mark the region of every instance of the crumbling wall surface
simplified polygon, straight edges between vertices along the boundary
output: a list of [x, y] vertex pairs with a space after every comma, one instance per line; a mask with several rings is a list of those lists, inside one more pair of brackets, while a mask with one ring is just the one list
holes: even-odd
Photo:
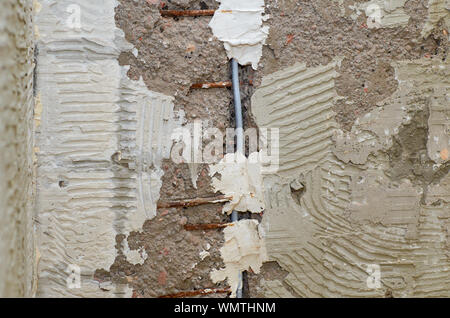
[[[448, 297], [450, 280], [449, 230], [450, 212], [448, 181], [449, 177], [450, 67], [448, 60], [448, 1], [384, 1], [385, 8], [381, 8], [382, 19], [373, 24], [369, 12], [357, 10], [370, 2], [335, 1], [324, 11], [325, 1], [270, 1], [271, 26], [287, 34], [285, 38], [269, 35], [268, 48], [273, 53], [263, 56], [264, 75], [252, 98], [252, 113], [258, 126], [280, 128], [280, 166], [276, 173], [264, 176], [266, 208], [262, 222], [269, 261], [278, 263], [273, 277], [263, 266], [262, 275], [250, 279], [251, 296], [309, 297], [358, 297], [365, 296], [388, 297]], [[289, 26], [299, 21], [292, 16], [300, 17], [300, 22], [312, 28], [296, 30]], [[346, 48], [335, 42], [335, 35]], [[384, 70], [376, 75], [378, 66]]]
[[1, 148], [0, 163], [0, 297], [19, 297], [32, 295], [34, 254], [33, 237], [32, 206], [33, 208], [32, 155], [33, 73], [34, 68], [33, 57], [32, 1], [26, 0], [6, 0], [1, 2], [0, 19], [0, 140]]
[[[113, 0], [92, 1], [82, 0], [46, 0], [40, 2], [40, 10], [37, 14], [37, 26], [39, 30], [37, 79], [40, 104], [36, 125], [36, 140], [38, 147], [37, 217], [39, 224], [38, 238], [40, 251], [38, 297], [131, 297], [131, 291], [126, 282], [117, 284], [97, 280], [94, 276], [96, 270], [109, 270], [116, 257], [116, 235], [123, 235], [126, 239], [131, 231], [141, 231], [144, 221], [155, 216], [162, 174], [161, 163], [168, 156], [171, 146], [171, 132], [177, 124], [174, 112], [173, 97], [148, 90], [140, 79], [133, 81], [126, 76], [128, 68], [119, 65], [118, 59], [121, 52], [133, 52], [133, 46], [125, 41], [124, 35], [115, 25], [114, 16], [117, 3]], [[125, 244], [123, 248], [130, 262], [138, 264], [146, 260], [147, 255], [144, 250]]]
[[[267, 0], [254, 31], [269, 30], [269, 35], [258, 38], [257, 47], [265, 41], [259, 63], [252, 60], [254, 72], [248, 67], [242, 69], [242, 90], [244, 97], [252, 93], [247, 76], [252, 76], [255, 91], [251, 101], [244, 99], [246, 127], [255, 123], [261, 128], [280, 128], [280, 165], [277, 173], [262, 175], [265, 202], [260, 206], [264, 211], [261, 226], [253, 232], [264, 237], [264, 241], [251, 246], [254, 273], [249, 273], [249, 296], [326, 296], [448, 296], [448, 193], [448, 48], [447, 9], [445, 1], [357, 1], [349, 0], [321, 1]], [[185, 125], [201, 119], [207, 125], [219, 128], [232, 127], [233, 114], [230, 92], [224, 89], [194, 90], [188, 88], [194, 83], [222, 81], [229, 78], [227, 54], [233, 51], [209, 17], [170, 18], [161, 16], [158, 9], [217, 9], [222, 2], [192, 0], [131, 2], [122, 0], [116, 10], [116, 23], [137, 50], [120, 53], [119, 64], [131, 66], [127, 74], [134, 81], [142, 77], [148, 89], [175, 96], [175, 109], [185, 111]], [[187, 231], [184, 225], [227, 221], [221, 212], [230, 210], [228, 205], [209, 204], [201, 207], [157, 209], [157, 217], [146, 221], [142, 231], [116, 237], [117, 256], [110, 270], [97, 270], [98, 280], [130, 284], [134, 297], [152, 297], [212, 287], [214, 282], [236, 286], [235, 273], [249, 264], [228, 260], [234, 256], [230, 251], [239, 241], [215, 231]], [[161, 201], [213, 196], [211, 185], [226, 184], [221, 193], [229, 194], [236, 190], [226, 177], [214, 180], [215, 166], [176, 164], [168, 160], [163, 165]], [[148, 258], [136, 262], [126, 255], [129, 248], [145, 252]], [[379, 269], [380, 286], [376, 281]]]
[[[229, 66], [227, 56], [222, 43], [214, 37], [208, 25], [212, 17], [207, 16], [199, 17], [174, 18], [161, 16], [159, 9], [217, 9], [218, 3], [212, 0], [142, 1], [133, 1], [121, 0], [116, 8], [116, 26], [124, 31], [126, 39], [136, 47], [135, 54], [123, 51], [119, 58], [119, 63], [130, 67], [127, 75], [132, 79], [142, 77], [148, 89], [174, 96], [175, 111], [186, 114], [182, 122], [186, 128], [196, 124], [202, 125], [204, 129], [211, 127], [222, 129], [229, 127], [231, 119], [230, 112], [232, 95], [229, 89], [220, 88], [196, 90], [190, 88], [193, 83], [229, 81]], [[212, 224], [227, 222], [228, 218], [222, 211], [222, 204], [213, 203], [200, 206], [161, 208], [157, 209], [157, 216], [145, 222], [142, 232], [132, 232], [127, 240], [122, 236], [116, 236], [119, 249], [114, 263], [109, 270], [97, 270], [97, 276], [100, 281], [127, 282], [133, 290], [133, 297], [155, 297], [195, 291], [210, 290], [215, 287], [221, 289], [225, 288], [226, 284], [215, 285], [210, 276], [211, 269], [223, 267], [220, 251], [224, 238], [221, 230], [186, 230], [185, 225]], [[176, 163], [170, 159], [164, 161], [162, 167], [163, 173], [160, 194], [160, 202], [211, 197], [216, 196], [212, 188], [207, 164], [201, 163]], [[129, 261], [121, 247], [125, 245], [146, 251], [147, 259], [139, 264]], [[226, 293], [212, 294], [208, 297], [225, 297]]]
[[[248, 175], [256, 184], [233, 185], [233, 176], [246, 175], [238, 169], [225, 169], [199, 162], [177, 163], [169, 158], [174, 129], [195, 124], [222, 129], [234, 127], [232, 93], [227, 88], [191, 89], [192, 84], [230, 80], [229, 54], [246, 55], [238, 42], [227, 43], [220, 19], [211, 24], [213, 17], [163, 17], [159, 9], [216, 9], [228, 2], [239, 5], [239, 1], [185, 0], [118, 0], [43, 0], [37, 19], [40, 36], [38, 47], [36, 129], [38, 150], [37, 219], [39, 223], [39, 296], [153, 297], [219, 291], [208, 296], [225, 298], [228, 286], [237, 287], [237, 272], [248, 270], [248, 295], [266, 297], [360, 297], [449, 296], [450, 275], [449, 144], [449, 123], [448, 0], [304, 0], [277, 0], [255, 1], [255, 40], [248, 66], [241, 68], [245, 127], [279, 128], [280, 152], [278, 172]], [[236, 209], [253, 219], [230, 227], [226, 213]], [[184, 207], [166, 204], [196, 198], [213, 198], [208, 205]], [[219, 195], [214, 190], [240, 198], [225, 205], [214, 200]], [[204, 223], [214, 228], [201, 228]]]
[[[197, 24], [160, 18], [158, 1], [60, 1], [40, 0], [40, 11], [36, 17], [40, 36], [37, 74], [39, 105], [35, 117], [38, 164], [37, 204], [38, 234], [40, 252], [38, 297], [153, 297], [169, 293], [214, 286], [209, 276], [212, 267], [220, 268], [221, 262], [219, 249], [224, 238], [220, 231], [188, 231], [183, 228], [186, 223], [226, 223], [227, 216], [221, 214], [222, 207], [215, 203], [196, 208], [156, 208], [157, 201], [214, 196], [205, 165], [177, 165], [168, 159], [172, 143], [171, 134], [177, 126], [204, 115], [204, 104], [210, 108], [209, 124], [225, 126], [229, 116], [230, 91], [219, 89], [206, 94], [190, 91], [190, 85], [201, 80], [214, 81], [228, 79], [228, 62], [222, 45], [218, 40], [204, 41], [213, 35], [207, 25], [209, 19], [205, 17]], [[195, 1], [197, 6], [206, 6], [204, 2]], [[191, 32], [191, 26], [202, 32]], [[182, 26], [173, 27], [177, 21]], [[209, 56], [205, 61], [201, 54]]]

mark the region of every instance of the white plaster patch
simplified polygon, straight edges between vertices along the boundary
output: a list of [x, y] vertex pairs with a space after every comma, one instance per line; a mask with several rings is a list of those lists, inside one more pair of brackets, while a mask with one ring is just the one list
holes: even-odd
[[215, 270], [210, 274], [212, 281], [216, 283], [227, 279], [232, 291], [231, 297], [236, 297], [235, 293], [239, 283], [239, 273], [251, 269], [254, 273], [258, 274], [262, 265], [267, 259], [267, 253], [264, 241], [259, 232], [258, 227], [259, 223], [255, 220], [247, 220], [236, 221], [232, 226], [227, 227], [224, 231], [225, 241], [224, 246], [220, 249], [221, 255], [225, 264], [225, 268]]
[[[262, 187], [262, 183], [261, 164], [255, 160], [248, 159], [240, 153], [225, 154], [223, 159], [218, 163], [210, 166], [210, 176], [212, 176], [212, 184], [216, 191], [220, 191], [227, 196], [231, 196], [232, 200], [224, 205], [223, 212], [228, 214], [235, 210], [241, 212], [245, 212], [249, 211], [255, 213], [262, 212], [265, 208], [264, 197]], [[251, 159], [257, 158], [257, 153], [250, 154]], [[220, 177], [214, 175], [219, 172]]]
[[229, 58], [234, 58], [242, 65], [252, 65], [253, 69], [257, 69], [259, 61], [262, 55], [262, 46], [264, 45], [269, 32], [269, 26], [263, 26], [264, 16], [264, 0], [216, 0], [221, 3], [219, 8], [215, 13], [209, 25], [212, 29], [215, 36], [223, 42]]
[[403, 8], [407, 0], [373, 0], [351, 7], [355, 10], [355, 14], [351, 15], [353, 19], [355, 19], [364, 12], [367, 17], [367, 24], [368, 28], [391, 28], [405, 25], [409, 22], [409, 17]]

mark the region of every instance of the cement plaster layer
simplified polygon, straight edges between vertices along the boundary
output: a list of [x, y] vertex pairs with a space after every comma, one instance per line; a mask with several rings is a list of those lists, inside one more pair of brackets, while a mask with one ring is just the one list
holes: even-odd
[[413, 121], [414, 113], [420, 109], [429, 113], [427, 120], [427, 153], [429, 158], [439, 165], [448, 162], [448, 151], [450, 144], [448, 129], [450, 120], [450, 64], [447, 60], [443, 61], [427, 59], [412, 61], [407, 61], [395, 63], [396, 77], [399, 83], [399, 88], [391, 97], [378, 104], [378, 108], [356, 121], [351, 132], [345, 134], [341, 131], [337, 131], [333, 138], [336, 142], [332, 150], [341, 161], [361, 164], [367, 161], [369, 154], [375, 154], [381, 149], [391, 148], [395, 142], [395, 137], [402, 125], [409, 125]]
[[244, 65], [251, 64], [256, 71], [262, 53], [262, 49], [269, 32], [269, 26], [263, 26], [264, 14], [264, 0], [248, 0], [244, 1], [236, 0], [216, 0], [221, 3], [219, 8], [215, 13], [209, 25], [212, 29], [215, 36], [223, 42], [229, 58], [235, 58], [239, 64]]
[[395, 63], [396, 71], [396, 77], [399, 83], [399, 88], [392, 96], [379, 104], [377, 109], [356, 121], [351, 132], [345, 133], [337, 131], [333, 138], [335, 142], [332, 150], [341, 161], [362, 164], [367, 161], [369, 154], [376, 154], [380, 149], [392, 147], [395, 135], [399, 132], [401, 125], [407, 125], [411, 123], [413, 115], [416, 110], [425, 110], [429, 112], [428, 122], [427, 151], [429, 157], [437, 164], [442, 164], [448, 161], [448, 151], [450, 144], [448, 129], [450, 118], [449, 96], [450, 92], [450, 65], [448, 61], [426, 59], [415, 61], [408, 61]]
[[[357, 122], [351, 132], [345, 133], [335, 128], [332, 110], [324, 114], [335, 98], [333, 83], [334, 64], [312, 68], [295, 65], [266, 77], [252, 98], [252, 110], [257, 124], [267, 128], [280, 127], [280, 170], [276, 174], [264, 176], [266, 208], [262, 223], [269, 260], [277, 262], [289, 274], [281, 281], [262, 280], [265, 295], [315, 297], [360, 296], [449, 296], [450, 268], [448, 249], [448, 228], [450, 208], [448, 201], [448, 162], [435, 156], [436, 150], [447, 146], [449, 117], [445, 116], [436, 117], [448, 108], [448, 62], [424, 60], [398, 62], [394, 65], [399, 86], [396, 92], [376, 109]], [[379, 268], [381, 277], [379, 286], [370, 283], [372, 268]], [[444, 143], [430, 144], [436, 135]], [[319, 99], [328, 91], [328, 98]], [[296, 142], [298, 147], [288, 147]]]
[[0, 19], [0, 163], [0, 297], [32, 297], [34, 282], [34, 274], [35, 249], [33, 241], [33, 231], [32, 210], [34, 201], [32, 157], [33, 147], [32, 121], [33, 109], [33, 78], [34, 64], [33, 60], [34, 46], [32, 19], [32, 0], [5, 0], [1, 2]]
[[[162, 160], [169, 157], [171, 144], [170, 135], [174, 125], [173, 98], [162, 94], [149, 91], [141, 79], [132, 82], [126, 75], [127, 68], [119, 66], [117, 59], [122, 51], [132, 51], [132, 46], [125, 42], [122, 31], [116, 28], [114, 19], [116, 0], [93, 1], [79, 0], [41, 1], [42, 9], [36, 19], [40, 34], [37, 79], [41, 105], [40, 120], [37, 131], [38, 159], [38, 190], [37, 207], [39, 224], [39, 244], [41, 253], [38, 296], [47, 297], [131, 297], [131, 289], [124, 285], [103, 286], [92, 278], [96, 269], [109, 270], [116, 257], [116, 235], [141, 230], [144, 221], [155, 216], [162, 172], [160, 165]], [[74, 266], [79, 268], [81, 276], [81, 288], [71, 288], [67, 283]], [[126, 249], [127, 255], [133, 263], [141, 263], [146, 256], [142, 252]]]
[[279, 163], [278, 176], [291, 176], [313, 168], [325, 157], [332, 143], [331, 138], [337, 126], [333, 118], [332, 105], [337, 96], [334, 84], [337, 62], [333, 62], [324, 66], [308, 69], [305, 64], [297, 63], [289, 69], [283, 70], [264, 77], [260, 86], [252, 96], [252, 111], [259, 128], [279, 128]]
[[447, 29], [447, 32], [450, 27], [450, 0], [428, 0], [428, 16], [422, 31], [421, 35], [425, 38], [429, 36], [438, 23], [442, 20], [444, 25]]

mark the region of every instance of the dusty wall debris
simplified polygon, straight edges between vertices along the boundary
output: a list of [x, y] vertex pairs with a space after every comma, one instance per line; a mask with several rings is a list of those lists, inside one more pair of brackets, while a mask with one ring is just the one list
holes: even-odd
[[32, 19], [33, 10], [32, 1], [25, 0], [19, 1], [6, 0], [2, 1], [0, 13], [0, 124], [0, 143], [2, 147], [0, 154], [0, 260], [0, 297], [29, 297], [33, 295], [34, 279], [35, 275], [34, 268], [35, 256], [33, 214], [34, 195], [33, 186], [33, 113], [34, 102], [33, 97], [34, 49], [34, 37]]

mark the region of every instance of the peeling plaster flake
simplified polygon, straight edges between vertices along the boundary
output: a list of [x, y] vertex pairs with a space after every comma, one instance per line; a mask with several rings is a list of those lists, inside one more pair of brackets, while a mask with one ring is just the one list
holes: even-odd
[[204, 250], [202, 251], [201, 251], [199, 255], [201, 260], [203, 260], [211, 255], [210, 254], [210, 253]]
[[188, 163], [188, 167], [190, 172], [191, 181], [194, 188], [197, 189], [197, 183], [199, 175], [198, 176], [199, 170], [199, 164], [197, 163]]
[[268, 259], [264, 242], [258, 230], [259, 223], [255, 220], [246, 220], [241, 220], [224, 229], [225, 242], [223, 247], [220, 249], [221, 255], [225, 265], [225, 268], [218, 270], [214, 270], [210, 275], [213, 282], [217, 283], [227, 279], [232, 291], [231, 297], [236, 297], [236, 292], [239, 282], [238, 277], [241, 272], [251, 269], [254, 273], [258, 274], [262, 265]]
[[[210, 175], [212, 178], [212, 184], [215, 190], [221, 192], [226, 196], [232, 196], [232, 201], [225, 204], [222, 211], [229, 214], [234, 210], [241, 212], [248, 212], [259, 213], [263, 211], [265, 207], [262, 186], [261, 164], [256, 159], [257, 156], [251, 155], [252, 160], [248, 159], [240, 153], [225, 154], [223, 159], [218, 163], [210, 166]], [[215, 176], [216, 172], [220, 174], [220, 178]]]
[[229, 58], [235, 58], [239, 64], [244, 65], [252, 64], [253, 69], [257, 69], [259, 61], [262, 55], [262, 46], [264, 45], [269, 32], [269, 26], [263, 26], [263, 22], [266, 18], [263, 16], [264, 12], [264, 0], [216, 0], [221, 3], [219, 8], [215, 13], [209, 25], [212, 29], [215, 36], [223, 42]]
[[[57, 1], [43, 0], [41, 11], [35, 18], [41, 32], [37, 76], [40, 100], [40, 119], [36, 124], [36, 145], [39, 150], [37, 162], [39, 178], [37, 184], [38, 193], [37, 200], [39, 226], [38, 231], [41, 256], [39, 267], [39, 281], [37, 293], [38, 297], [126, 297], [132, 295], [128, 287], [119, 285], [103, 290], [92, 278], [97, 269], [109, 270], [116, 257], [116, 236], [142, 230], [143, 222], [155, 216], [163, 172], [160, 166], [162, 160], [169, 157], [172, 143], [170, 136], [178, 122], [174, 118], [174, 98], [148, 90], [142, 79], [133, 82], [126, 76], [128, 67], [119, 66], [118, 59], [121, 52], [133, 50], [133, 46], [125, 40], [123, 32], [116, 27], [114, 18], [117, 1], [61, 0]], [[71, 265], [79, 266], [82, 278], [81, 288], [71, 289], [66, 287], [67, 269]], [[128, 251], [127, 256], [131, 263], [142, 263], [145, 258], [145, 251]], [[69, 15], [78, 13], [80, 18], [71, 16], [74, 20], [69, 19]]]

